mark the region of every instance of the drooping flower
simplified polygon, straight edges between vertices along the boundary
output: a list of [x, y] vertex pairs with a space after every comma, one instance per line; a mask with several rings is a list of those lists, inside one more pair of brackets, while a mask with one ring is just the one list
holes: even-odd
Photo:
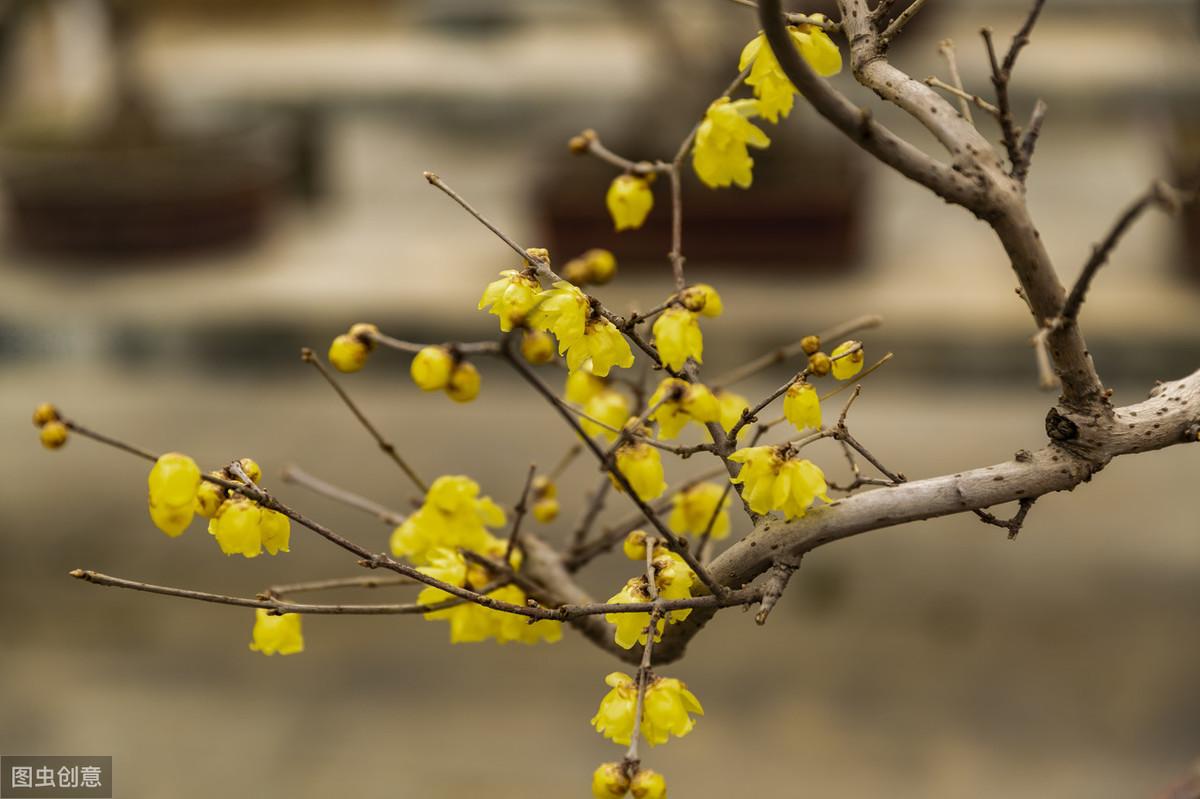
[[674, 532], [701, 535], [708, 531], [711, 523], [711, 537], [717, 541], [728, 536], [730, 529], [730, 522], [727, 508], [729, 500], [724, 487], [713, 483], [703, 482], [689, 488], [674, 495], [672, 510], [668, 518], [668, 524]]
[[[604, 619], [614, 626], [614, 642], [625, 649], [629, 649], [638, 643], [645, 644], [650, 620], [650, 612], [606, 613]], [[645, 575], [629, 579], [618, 593], [608, 599], [608, 604], [644, 603], [652, 600]], [[666, 618], [659, 618], [655, 626], [655, 642], [659, 641], [666, 623]]]
[[684, 307], [691, 311], [710, 318], [720, 316], [723, 311], [723, 303], [717, 291], [710, 284], [698, 283], [687, 287], [680, 293], [679, 297]]
[[[615, 468], [623, 475], [639, 498], [643, 501], [650, 501], [660, 496], [667, 489], [659, 450], [643, 441], [627, 441], [618, 448], [615, 457]], [[614, 477], [613, 482], [619, 491], [624, 489]]]
[[[743, 411], [750, 409], [750, 401], [744, 396], [728, 390], [720, 390], [715, 393], [720, 406], [720, 424], [727, 433], [741, 420]], [[747, 430], [749, 426], [744, 426], [739, 432], [739, 436]]]
[[[220, 485], [206, 480], [202, 480], [197, 490], [195, 508], [197, 514], [210, 519], [215, 516], [221, 505], [227, 497], [227, 489]], [[210, 476], [222, 476], [219, 472], [210, 472]]]
[[[775, 124], [780, 116], [787, 117], [793, 108], [795, 89], [784, 73], [765, 36], [761, 33], [744, 47], [739, 63], [739, 71], [752, 64], [746, 83], [754, 88], [754, 94], [759, 99], [762, 116]], [[791, 39], [801, 56], [816, 73], [824, 78], [841, 72], [842, 60], [838, 47], [822, 29], [815, 25], [805, 24], [788, 28]], [[822, 14], [812, 16], [823, 19]]]
[[201, 473], [195, 461], [187, 455], [171, 452], [158, 458], [148, 477], [148, 504], [150, 516], [157, 527], [169, 536], [176, 537], [184, 531], [193, 519], [197, 494], [201, 480]]
[[644, 700], [644, 708], [641, 731], [651, 746], [667, 742], [670, 736], [683, 737], [694, 728], [694, 721], [689, 714], [703, 715], [703, 709], [698, 700], [682, 681], [674, 678], [657, 677], [647, 685]]
[[476, 367], [468, 361], [461, 361], [454, 366], [445, 388], [446, 395], [456, 402], [463, 403], [471, 401], [477, 397], [481, 388], [481, 376]]
[[287, 655], [302, 652], [304, 648], [300, 615], [291, 613], [280, 615], [272, 615], [266, 608], [257, 608], [252, 635], [252, 641], [249, 645], [250, 649], [269, 656], [274, 654]]
[[524, 358], [530, 363], [536, 365], [544, 364], [553, 360], [555, 353], [554, 339], [546, 332], [539, 330], [526, 330], [523, 334], [521, 344], [521, 351]]
[[262, 545], [272, 557], [280, 552], [289, 552], [290, 534], [290, 519], [283, 514], [268, 508], [263, 508], [261, 512], [260, 526]]
[[[612, 323], [600, 316], [587, 321], [583, 336], [570, 344], [565, 351], [568, 368], [572, 372], [580, 370], [590, 359], [590, 370], [595, 376], [606, 377], [613, 367], [627, 368], [633, 365], [634, 357], [628, 341]], [[562, 348], [560, 338], [560, 353]]]
[[539, 300], [540, 285], [531, 270], [519, 270], [511, 269], [500, 272], [501, 278], [488, 284], [478, 304], [478, 310], [491, 305], [489, 313], [498, 317], [501, 331], [508, 332], [516, 325], [521, 324]]
[[690, 420], [702, 425], [719, 420], [721, 414], [720, 403], [712, 392], [703, 384], [687, 382], [677, 378], [665, 378], [659, 385], [648, 401], [648, 406], [654, 409], [649, 419], [658, 423], [660, 439], [675, 438]]
[[606, 762], [597, 767], [592, 776], [592, 794], [595, 799], [620, 799], [625, 796], [630, 786], [630, 780], [621, 764], [616, 762]]
[[698, 176], [710, 188], [727, 187], [735, 183], [743, 189], [751, 186], [753, 161], [747, 147], [764, 148], [770, 145], [770, 140], [762, 130], [748, 120], [760, 113], [759, 100], [743, 99], [732, 101], [727, 97], [720, 97], [710, 105], [698, 129], [693, 150], [693, 166]]
[[[619, 431], [630, 418], [631, 412], [629, 400], [620, 392], [614, 389], [605, 388], [584, 402], [583, 411], [586, 416], [579, 419], [581, 427], [588, 436], [600, 435], [609, 441], [615, 440]], [[603, 426], [596, 422], [602, 422]]]
[[855, 376], [862, 370], [865, 358], [861, 343], [856, 341], [846, 341], [836, 347], [830, 354], [832, 375], [839, 380], [847, 380]]
[[659, 354], [664, 364], [677, 371], [683, 368], [689, 357], [698, 363], [702, 363], [703, 340], [696, 314], [680, 306], [672, 306], [659, 315], [651, 328]]
[[816, 430], [820, 429], [822, 422], [821, 410], [819, 396], [814, 386], [806, 381], [801, 380], [793, 383], [785, 394], [783, 405], [784, 416], [799, 430], [811, 429]]
[[644, 530], [638, 529], [630, 532], [623, 541], [622, 550], [624, 555], [629, 559], [640, 563], [645, 561], [646, 557], [647, 534]]
[[505, 523], [505, 512], [487, 496], [479, 497], [479, 484], [465, 476], [441, 476], [432, 483], [421, 507], [393, 531], [390, 541], [391, 553], [398, 557], [406, 557], [415, 564], [426, 564], [431, 551], [440, 548], [454, 549], [464, 547], [479, 552], [484, 551], [492, 538], [486, 527], [502, 527]]
[[607, 381], [594, 375], [586, 368], [568, 373], [564, 389], [564, 398], [569, 402], [579, 405], [584, 405], [592, 398], [607, 388]]
[[583, 337], [591, 308], [590, 300], [582, 290], [567, 281], [554, 282], [553, 288], [540, 292], [538, 305], [530, 312], [528, 320], [533, 327], [553, 333], [559, 342], [559, 355], [564, 354], [570, 346]]
[[[657, 545], [654, 551], [651, 563], [655, 577], [655, 584], [659, 597], [665, 600], [686, 599], [691, 598], [691, 588], [697, 579], [695, 574], [679, 554], [668, 550], [665, 546]], [[689, 607], [667, 612], [668, 621], [675, 623], [686, 619], [692, 611]]]
[[788, 519], [803, 516], [814, 500], [819, 497], [826, 502], [831, 501], [826, 494], [827, 488], [822, 471], [809, 460], [782, 457], [779, 446], [761, 446], [736, 450], [729, 459], [744, 465], [732, 482], [744, 485], [743, 497], [755, 513], [767, 513], [773, 510], [782, 510]]
[[208, 527], [209, 533], [214, 536], [222, 552], [227, 555], [240, 554], [247, 558], [253, 558], [261, 554], [263, 542], [262, 517], [262, 509], [250, 500], [242, 497], [235, 497], [224, 502], [210, 521]]
[[415, 384], [424, 391], [433, 391], [445, 388], [449, 380], [455, 365], [455, 358], [446, 348], [439, 346], [427, 346], [418, 351], [410, 365], [410, 374]]
[[590, 722], [603, 736], [620, 745], [629, 745], [631, 741], [637, 702], [637, 685], [633, 678], [622, 672], [612, 672], [606, 676], [604, 681], [611, 689], [602, 699], [597, 713]]
[[606, 204], [617, 231], [641, 228], [653, 205], [653, 195], [647, 179], [633, 175], [620, 175], [612, 181], [606, 195]]
[[629, 790], [634, 799], [667, 799], [666, 779], [658, 772], [648, 769], [640, 769], [631, 781]]

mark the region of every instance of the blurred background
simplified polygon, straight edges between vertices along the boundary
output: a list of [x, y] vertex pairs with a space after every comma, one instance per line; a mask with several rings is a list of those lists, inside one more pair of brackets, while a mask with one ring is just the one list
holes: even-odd
[[[58, 454], [43, 453], [27, 420], [36, 402], [52, 400], [76, 420], [154, 449], [188, 451], [207, 469], [250, 454], [280, 497], [371, 547], [385, 547], [386, 527], [277, 479], [288, 462], [405, 510], [409, 488], [297, 354], [364, 320], [418, 342], [493, 336], [495, 319], [473, 309], [485, 282], [515, 264], [511, 252], [420, 177], [433, 169], [526, 245], [548, 245], [559, 263], [594, 245], [615, 250], [622, 275], [597, 293], [614, 309], [650, 308], [670, 291], [666, 186], [646, 229], [615, 236], [602, 205], [611, 169], [566, 153], [565, 139], [587, 126], [632, 159], [667, 157], [734, 73], [739, 50], [758, 30], [752, 12], [729, 2], [516, 0], [0, 1], [0, 178], [5, 199], [0, 309], [0, 753], [114, 755], [117, 796], [584, 796], [592, 767], [621, 753], [587, 726], [616, 662], [572, 634], [554, 648], [448, 646], [446, 626], [406, 617], [306, 619], [307, 652], [283, 659], [248, 652], [251, 612], [84, 585], [66, 576], [76, 566], [152, 582], [249, 596], [276, 582], [356, 574], [352, 560], [300, 528], [288, 556], [224, 559], [199, 524], [177, 541], [157, 533], [145, 515], [145, 464], [76, 437]], [[1195, 451], [1179, 449], [1114, 462], [1094, 483], [1039, 501], [1017, 541], [967, 515], [873, 533], [814, 552], [764, 629], [734, 611], [719, 617], [667, 673], [686, 680], [709, 712], [690, 737], [646, 754], [677, 796], [1119, 797], [1160, 795], [1200, 754], [1200, 544]], [[706, 322], [705, 368], [720, 373], [765, 350], [860, 313], [884, 314], [885, 326], [864, 336], [869, 356], [895, 351], [896, 359], [868, 381], [851, 417], [856, 435], [890, 466], [915, 479], [999, 461], [1043, 441], [1042, 417], [1054, 398], [1037, 390], [1029, 320], [999, 246], [984, 225], [859, 156], [799, 102], [757, 162], [752, 189], [710, 192], [686, 175], [684, 244], [690, 279], [711, 281], [725, 297], [726, 315]], [[1050, 252], [1069, 281], [1122, 208], [1155, 177], [1185, 183], [1200, 164], [1200, 5], [1180, 0], [1054, 0], [1018, 64], [1013, 103], [1023, 119], [1039, 96], [1050, 106], [1029, 182], [1030, 203]], [[515, 503], [528, 462], [550, 467], [572, 442], [549, 408], [496, 364], [483, 362], [484, 394], [466, 407], [412, 388], [406, 357], [383, 350], [345, 384], [423, 475], [470, 472], [498, 502]], [[1101, 373], [1123, 404], [1200, 365], [1200, 230], [1195, 212], [1180, 219], [1150, 214], [1128, 236], [1090, 294], [1081, 319]], [[968, 88], [990, 93], [978, 28], [990, 24], [1005, 45], [1027, 2], [930, 3], [893, 54], [913, 76], [946, 75], [936, 44], [953, 36]], [[563, 515], [538, 533], [564, 543], [598, 474], [582, 458], [562, 478]], [[606, 557], [582, 580], [601, 599], [632, 575], [626, 562]], [[883, 120], [932, 150], [923, 132], [874, 104]], [[741, 387], [759, 397], [786, 378], [786, 367]], [[404, 601], [413, 589], [391, 589], [339, 600]], [[831, 475], [845, 476], [839, 452], [816, 453]], [[708, 464], [675, 463], [668, 477], [682, 480]], [[864, 103], [873, 101], [843, 73], [836, 84]], [[618, 496], [604, 519], [629, 514]]]

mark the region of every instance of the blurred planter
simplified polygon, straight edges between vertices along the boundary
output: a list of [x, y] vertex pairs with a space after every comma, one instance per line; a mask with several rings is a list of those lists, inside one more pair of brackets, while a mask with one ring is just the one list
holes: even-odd
[[[683, 189], [683, 245], [690, 264], [815, 273], [842, 271], [857, 264], [867, 190], [862, 154], [841, 139], [766, 126], [773, 143], [766, 151], [754, 151], [754, 180], [750, 189], [710, 190], [697, 179], [686, 159]], [[595, 246], [614, 250], [624, 268], [662, 264], [670, 247], [670, 202], [668, 181], [662, 175], [654, 182], [655, 206], [643, 229], [616, 234], [604, 203], [605, 191], [619, 170], [588, 156], [557, 159], [544, 176], [537, 198], [548, 247], [562, 260]], [[612, 145], [617, 152], [628, 155], [664, 152], [637, 139]]]
[[34, 251], [79, 256], [124, 257], [159, 256], [246, 244], [263, 233], [284, 171], [274, 155], [276, 132], [267, 124], [226, 122], [192, 126], [137, 140], [66, 139], [47, 136], [13, 136], [0, 143], [0, 173], [8, 201], [8, 230], [16, 245]]

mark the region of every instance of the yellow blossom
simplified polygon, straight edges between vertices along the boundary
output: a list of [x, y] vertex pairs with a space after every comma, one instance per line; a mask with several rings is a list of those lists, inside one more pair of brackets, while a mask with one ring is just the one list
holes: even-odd
[[719, 317], [723, 311], [723, 304], [719, 294], [710, 284], [698, 283], [685, 288], [680, 294], [680, 302], [689, 310], [707, 317]]
[[426, 564], [431, 550], [439, 548], [456, 548], [463, 547], [483, 552], [492, 538], [486, 527], [502, 527], [505, 523], [505, 513], [487, 496], [479, 497], [479, 484], [465, 476], [440, 476], [433, 482], [421, 507], [394, 530], [390, 540], [391, 553], [398, 557], [406, 557], [415, 564]]
[[328, 361], [338, 370], [345, 373], [355, 372], [362, 369], [366, 362], [369, 352], [367, 345], [358, 338], [343, 333], [332, 340], [328, 353]]
[[[731, 391], [721, 390], [715, 393], [720, 406], [720, 425], [727, 433], [741, 420], [743, 411], [748, 410], [750, 406], [749, 400], [744, 396]], [[739, 432], [739, 437], [747, 430], [749, 426], [744, 426]]]
[[176, 537], [186, 529], [194, 516], [197, 493], [201, 480], [201, 473], [194, 460], [186, 455], [172, 452], [158, 458], [148, 477], [148, 502], [150, 515], [156, 526], [169, 536]]
[[719, 402], [713, 393], [703, 384], [687, 382], [677, 378], [667, 378], [662, 381], [648, 401], [649, 407], [655, 409], [649, 418], [659, 424], [659, 438], [666, 439], [675, 438], [690, 420], [702, 425], [719, 420], [721, 411]]
[[644, 562], [646, 557], [646, 547], [647, 535], [645, 531], [639, 529], [630, 532], [624, 540], [622, 549], [625, 556], [631, 560], [639, 562]]
[[[570, 344], [565, 350], [569, 372], [579, 371], [590, 359], [590, 370], [595, 376], [606, 377], [613, 366], [627, 368], [633, 365], [634, 359], [629, 343], [613, 324], [606, 319], [598, 317], [586, 322], [584, 335]], [[564, 351], [560, 340], [560, 353]]]
[[[755, 96], [760, 100], [760, 114], [774, 124], [780, 116], [787, 117], [793, 108], [795, 89], [786, 76], [764, 35], [760, 33], [744, 47], [739, 63], [739, 71], [752, 66], [745, 83], [753, 87]], [[806, 24], [787, 28], [793, 43], [802, 57], [819, 76], [828, 77], [840, 72], [842, 65], [841, 55], [837, 46], [822, 29], [814, 25]]]
[[698, 129], [693, 150], [693, 166], [700, 179], [711, 188], [727, 187], [735, 183], [743, 189], [751, 185], [753, 160], [748, 152], [747, 145], [762, 148], [769, 146], [770, 140], [762, 130], [748, 120], [760, 113], [758, 100], [744, 99], [732, 101], [727, 97], [720, 97], [710, 105]]
[[410, 366], [410, 374], [415, 384], [424, 391], [432, 391], [445, 388], [449, 381], [455, 364], [455, 358], [446, 348], [438, 346], [428, 346], [421, 349], [414, 357]]
[[860, 341], [846, 341], [836, 347], [830, 354], [832, 375], [839, 380], [847, 380], [855, 376], [862, 370], [865, 357]]
[[537, 521], [545, 524], [553, 522], [557, 517], [560, 511], [560, 504], [558, 500], [554, 498], [545, 498], [535, 501], [531, 510], [534, 517]]
[[32, 419], [34, 426], [40, 428], [53, 421], [59, 421], [60, 417], [57, 409], [52, 403], [41, 403], [35, 409]]
[[601, 735], [620, 745], [629, 745], [631, 741], [637, 702], [637, 685], [633, 678], [623, 672], [612, 672], [606, 676], [604, 681], [611, 689], [602, 699], [597, 713], [590, 722]]
[[658, 677], [651, 681], [646, 688], [641, 732], [652, 746], [666, 742], [670, 736], [683, 737], [693, 729], [694, 721], [688, 714], [703, 715], [703, 709], [695, 695], [679, 679]]
[[630, 792], [634, 799], [666, 799], [667, 793], [665, 778], [657, 772], [649, 769], [640, 769], [630, 783]]
[[683, 368], [689, 357], [698, 363], [702, 363], [703, 340], [696, 314], [682, 307], [674, 306], [665, 310], [655, 321], [652, 327], [652, 331], [659, 354], [664, 364], [677, 371]]
[[653, 194], [646, 178], [632, 175], [620, 175], [612, 181], [606, 195], [606, 204], [617, 231], [641, 228], [653, 205]]
[[[665, 600], [686, 599], [691, 598], [691, 588], [697, 579], [694, 573], [681, 556], [659, 544], [654, 551], [651, 564], [655, 575], [655, 583], [659, 597]], [[690, 608], [669, 611], [667, 615], [668, 621], [675, 623], [685, 619], [692, 613]]]
[[452, 400], [462, 403], [469, 402], [477, 397], [481, 388], [481, 377], [476, 367], [468, 361], [462, 361], [455, 365], [444, 391]]
[[590, 299], [581, 289], [566, 281], [559, 281], [554, 283], [553, 287], [540, 293], [538, 305], [529, 313], [529, 322], [533, 327], [553, 333], [559, 342], [559, 355], [564, 354], [571, 345], [583, 338], [591, 307]]
[[65, 424], [60, 421], [54, 420], [45, 423], [41, 428], [39, 435], [39, 439], [42, 445], [47, 449], [57, 449], [62, 447], [66, 442], [68, 438], [68, 429]]
[[564, 397], [567, 401], [579, 405], [584, 405], [590, 399], [606, 389], [607, 381], [592, 374], [586, 368], [569, 373], [565, 382]]
[[[197, 490], [195, 508], [195, 512], [205, 518], [211, 518], [215, 516], [221, 505], [227, 497], [227, 489], [215, 483], [203, 479]], [[221, 473], [213, 471], [209, 475], [220, 477]]]
[[[631, 409], [628, 399], [620, 392], [613, 389], [604, 388], [583, 404], [583, 411], [586, 417], [580, 417], [580, 426], [589, 437], [599, 435], [610, 441], [616, 440], [618, 433], [608, 428], [620, 429], [630, 419]], [[604, 423], [607, 427], [601, 425], [591, 419]]]
[[[625, 649], [630, 649], [637, 643], [645, 644], [647, 637], [646, 631], [650, 623], [650, 612], [630, 612], [605, 614], [605, 620], [614, 626], [614, 642]], [[652, 600], [645, 576], [638, 576], [629, 580], [619, 592], [608, 599], [608, 604], [644, 603]], [[656, 624], [655, 641], [659, 641], [667, 620], [659, 617]]]
[[513, 269], [500, 272], [501, 278], [488, 284], [478, 304], [478, 310], [491, 305], [489, 313], [498, 317], [501, 331], [508, 332], [516, 325], [521, 324], [529, 313], [538, 302], [541, 287], [531, 270], [522, 271]]
[[251, 481], [256, 484], [260, 482], [262, 475], [262, 471], [260, 465], [255, 461], [247, 456], [239, 459], [238, 463], [245, 474]]
[[[666, 490], [666, 486], [661, 458], [658, 450], [645, 442], [636, 441], [623, 443], [617, 450], [615, 457], [615, 468], [624, 476], [639, 498], [643, 501], [650, 501], [660, 496]], [[619, 490], [623, 490], [619, 482], [614, 479], [613, 483]]]
[[730, 460], [743, 464], [740, 473], [731, 481], [744, 485], [743, 497], [755, 513], [767, 513], [773, 510], [782, 510], [788, 519], [803, 516], [814, 500], [819, 497], [826, 502], [832, 501], [826, 496], [827, 488], [822, 471], [810, 461], [784, 458], [777, 446], [760, 446], [738, 450], [730, 456]]
[[261, 554], [263, 540], [262, 521], [262, 510], [259, 506], [247, 499], [239, 497], [225, 501], [214, 517], [209, 521], [208, 530], [216, 539], [222, 552], [227, 555], [240, 554], [247, 558], [253, 558]]
[[302, 652], [304, 648], [300, 615], [289, 613], [281, 615], [272, 615], [266, 608], [258, 608], [252, 635], [253, 640], [248, 647], [253, 651], [258, 651], [265, 655], [281, 654], [286, 655]]
[[617, 275], [617, 263], [614, 255], [610, 250], [599, 248], [594, 248], [585, 252], [582, 257], [587, 271], [588, 282], [599, 285], [609, 283]]
[[814, 386], [806, 381], [801, 380], [793, 383], [785, 394], [783, 406], [784, 416], [800, 431], [807, 429], [819, 430], [822, 424], [821, 408], [818, 394]]
[[280, 552], [289, 552], [290, 532], [290, 519], [286, 516], [271, 509], [263, 508], [261, 514], [260, 525], [262, 544], [272, 556]]
[[553, 360], [555, 353], [554, 339], [545, 331], [537, 330], [526, 330], [522, 336], [521, 351], [524, 358], [530, 363], [536, 365], [544, 364]]
[[730, 522], [727, 508], [729, 499], [723, 486], [712, 483], [704, 482], [673, 495], [673, 507], [668, 519], [668, 524], [674, 532], [701, 535], [708, 531], [711, 522], [711, 537], [717, 541], [728, 536], [730, 529]]
[[624, 797], [630, 786], [630, 780], [626, 775], [622, 764], [615, 762], [602, 763], [594, 772], [592, 779], [592, 792], [594, 799], [620, 799]]

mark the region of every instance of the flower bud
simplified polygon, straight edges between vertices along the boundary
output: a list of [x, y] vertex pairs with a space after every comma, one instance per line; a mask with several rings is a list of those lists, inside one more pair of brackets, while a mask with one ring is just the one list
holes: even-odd
[[252, 459], [248, 457], [244, 457], [239, 459], [238, 463], [245, 474], [252, 482], [256, 484], [260, 482], [262, 475], [261, 467]]
[[481, 376], [475, 366], [469, 362], [463, 361], [455, 366], [445, 387], [446, 394], [453, 400], [462, 403], [469, 402], [478, 396], [481, 386]]
[[808, 369], [811, 374], [818, 376], [823, 376], [828, 375], [832, 367], [832, 363], [828, 355], [822, 352], [817, 352], [809, 356], [809, 364]]
[[614, 762], [602, 763], [594, 772], [592, 780], [592, 791], [594, 799], [619, 799], [625, 795], [630, 785], [630, 781], [620, 763]]
[[802, 338], [800, 343], [803, 351], [807, 355], [811, 355], [819, 351], [821, 343], [820, 337], [815, 335], [809, 335]]
[[[526, 254], [531, 258], [542, 262], [549, 266], [551, 262], [550, 254], [548, 249], [540, 247], [531, 247], [525, 249]], [[530, 264], [532, 267], [532, 262]]]
[[531, 489], [534, 496], [538, 498], [557, 498], [557, 484], [546, 475], [538, 475], [532, 480]]
[[594, 130], [588, 129], [572, 137], [568, 140], [568, 147], [571, 153], [577, 155], [586, 154], [590, 147], [591, 142], [595, 139], [597, 134]]
[[847, 380], [859, 373], [862, 369], [865, 358], [861, 342], [851, 340], [844, 342], [836, 347], [831, 354], [833, 376], [839, 380]]
[[414, 358], [410, 366], [410, 374], [415, 384], [423, 390], [428, 391], [438, 390], [446, 387], [455, 363], [454, 357], [446, 348], [438, 346], [428, 346], [420, 350]]
[[589, 281], [590, 275], [590, 271], [586, 262], [583, 258], [573, 258], [564, 265], [562, 272], [562, 277], [566, 280], [577, 286], [581, 286], [586, 285]]
[[657, 772], [647, 769], [641, 769], [634, 777], [630, 784], [630, 790], [635, 799], [664, 799], [667, 795], [665, 778]]
[[587, 266], [589, 274], [589, 283], [600, 285], [608, 283], [617, 275], [617, 263], [615, 257], [611, 251], [597, 248], [588, 251], [583, 254], [582, 258]]
[[526, 361], [535, 365], [545, 364], [553, 360], [555, 353], [555, 344], [553, 339], [547, 332], [539, 330], [528, 330], [524, 332], [521, 344], [521, 352]]
[[646, 544], [647, 534], [642, 530], [633, 530], [625, 539], [623, 545], [623, 552], [629, 560], [638, 561], [644, 561], [646, 557]]
[[559, 514], [560, 504], [556, 498], [550, 497], [546, 497], [536, 501], [533, 505], [532, 512], [536, 520], [542, 523], [549, 523], [555, 520]]
[[369, 351], [374, 349], [375, 344], [375, 340], [374, 336], [378, 334], [379, 330], [375, 324], [359, 322], [352, 325], [347, 334], [357, 339], [365, 345]]
[[[226, 490], [223, 486], [204, 480], [197, 488], [195, 509], [198, 514], [205, 518], [213, 518], [226, 498]], [[212, 476], [221, 476], [216, 472], [211, 472]]]
[[679, 301], [689, 310], [707, 317], [718, 317], [723, 311], [723, 306], [720, 296], [711, 285], [700, 283], [688, 287], [679, 294]]
[[348, 334], [338, 335], [332, 342], [328, 352], [328, 360], [337, 370], [346, 373], [358, 372], [365, 365], [369, 351], [367, 345], [357, 338]]
[[32, 419], [34, 426], [41, 428], [50, 422], [59, 420], [59, 414], [55, 406], [49, 403], [41, 403], [35, 410]]
[[61, 447], [66, 443], [68, 436], [68, 429], [61, 421], [53, 420], [45, 423], [42, 427], [39, 435], [42, 445], [48, 449], [57, 449]]

